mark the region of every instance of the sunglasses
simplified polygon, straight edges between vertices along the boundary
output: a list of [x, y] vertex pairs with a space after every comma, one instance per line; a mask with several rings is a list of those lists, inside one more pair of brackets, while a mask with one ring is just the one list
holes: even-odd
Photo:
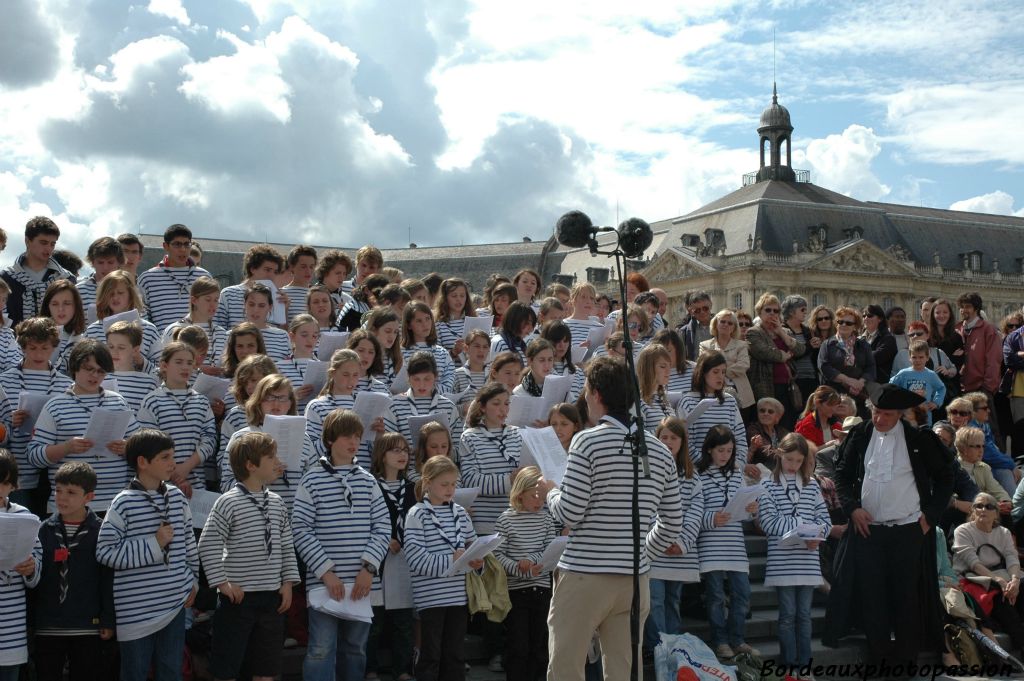
[[925, 332], [921, 331], [916, 331], [918, 332], [911, 332], [906, 335], [910, 338], [915, 338], [920, 337], [925, 335]]
[[951, 409], [946, 411], [950, 414], [961, 416], [971, 416], [973, 412], [968, 411], [956, 410]]
[[730, 320], [722, 319], [723, 320], [719, 320], [718, 324], [721, 325], [734, 325], [734, 322]]
[[762, 313], [765, 314], [776, 314], [780, 313], [780, 308], [772, 308], [764, 307], [766, 308], [762, 308]]
[[832, 321], [832, 317], [830, 316], [826, 316], [824, 317], [820, 317], [816, 318], [816, 322], [828, 322]]
[[1021, 327], [1021, 324], [1009, 323], [1011, 324], [1007, 324], [1007, 328], [1008, 330], [1013, 329], [1017, 329]]
[[739, 328], [749, 328], [753, 325], [751, 324], [753, 323], [749, 322], [742, 321], [738, 323]]
[[973, 505], [973, 509], [980, 510], [986, 510], [993, 511], [997, 510], [997, 506], [995, 504], [985, 503], [977, 503]]
[[980, 411], [982, 410], [987, 411], [991, 408], [987, 405], [980, 405], [976, 407], [975, 408], [976, 411]]
[[759, 408], [757, 413], [768, 414], [774, 414], [775, 410], [774, 409], [764, 408]]
[[836, 323], [841, 326], [855, 326], [856, 322], [855, 321], [847, 320], [840, 320]]

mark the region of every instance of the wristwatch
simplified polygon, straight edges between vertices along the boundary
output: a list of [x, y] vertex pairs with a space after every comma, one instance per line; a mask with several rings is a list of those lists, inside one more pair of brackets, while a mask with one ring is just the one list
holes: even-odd
[[363, 560], [361, 564], [363, 569], [364, 569], [370, 574], [375, 576], [378, 572], [378, 568], [367, 561]]

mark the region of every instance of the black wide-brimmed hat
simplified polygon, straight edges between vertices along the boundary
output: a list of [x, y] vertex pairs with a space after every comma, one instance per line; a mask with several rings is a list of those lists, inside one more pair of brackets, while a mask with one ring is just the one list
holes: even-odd
[[902, 410], [913, 408], [925, 402], [925, 398], [916, 393], [888, 383], [879, 386], [870, 396], [872, 404], [877, 408], [881, 409]]

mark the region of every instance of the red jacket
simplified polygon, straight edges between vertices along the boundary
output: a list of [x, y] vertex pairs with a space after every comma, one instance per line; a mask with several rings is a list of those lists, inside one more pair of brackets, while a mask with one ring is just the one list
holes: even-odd
[[995, 393], [999, 387], [1002, 358], [1002, 338], [994, 325], [983, 320], [979, 321], [971, 330], [965, 330], [963, 321], [957, 324], [956, 330], [964, 338], [965, 362], [960, 374], [961, 384], [965, 392], [984, 390], [990, 393]]

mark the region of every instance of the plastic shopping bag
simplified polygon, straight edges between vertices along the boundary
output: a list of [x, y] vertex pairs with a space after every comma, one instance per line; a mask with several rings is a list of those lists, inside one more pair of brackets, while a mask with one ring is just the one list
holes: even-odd
[[736, 667], [720, 663], [713, 651], [699, 638], [691, 634], [670, 635], [661, 633], [661, 642], [655, 647], [655, 668], [657, 681], [737, 681]]

